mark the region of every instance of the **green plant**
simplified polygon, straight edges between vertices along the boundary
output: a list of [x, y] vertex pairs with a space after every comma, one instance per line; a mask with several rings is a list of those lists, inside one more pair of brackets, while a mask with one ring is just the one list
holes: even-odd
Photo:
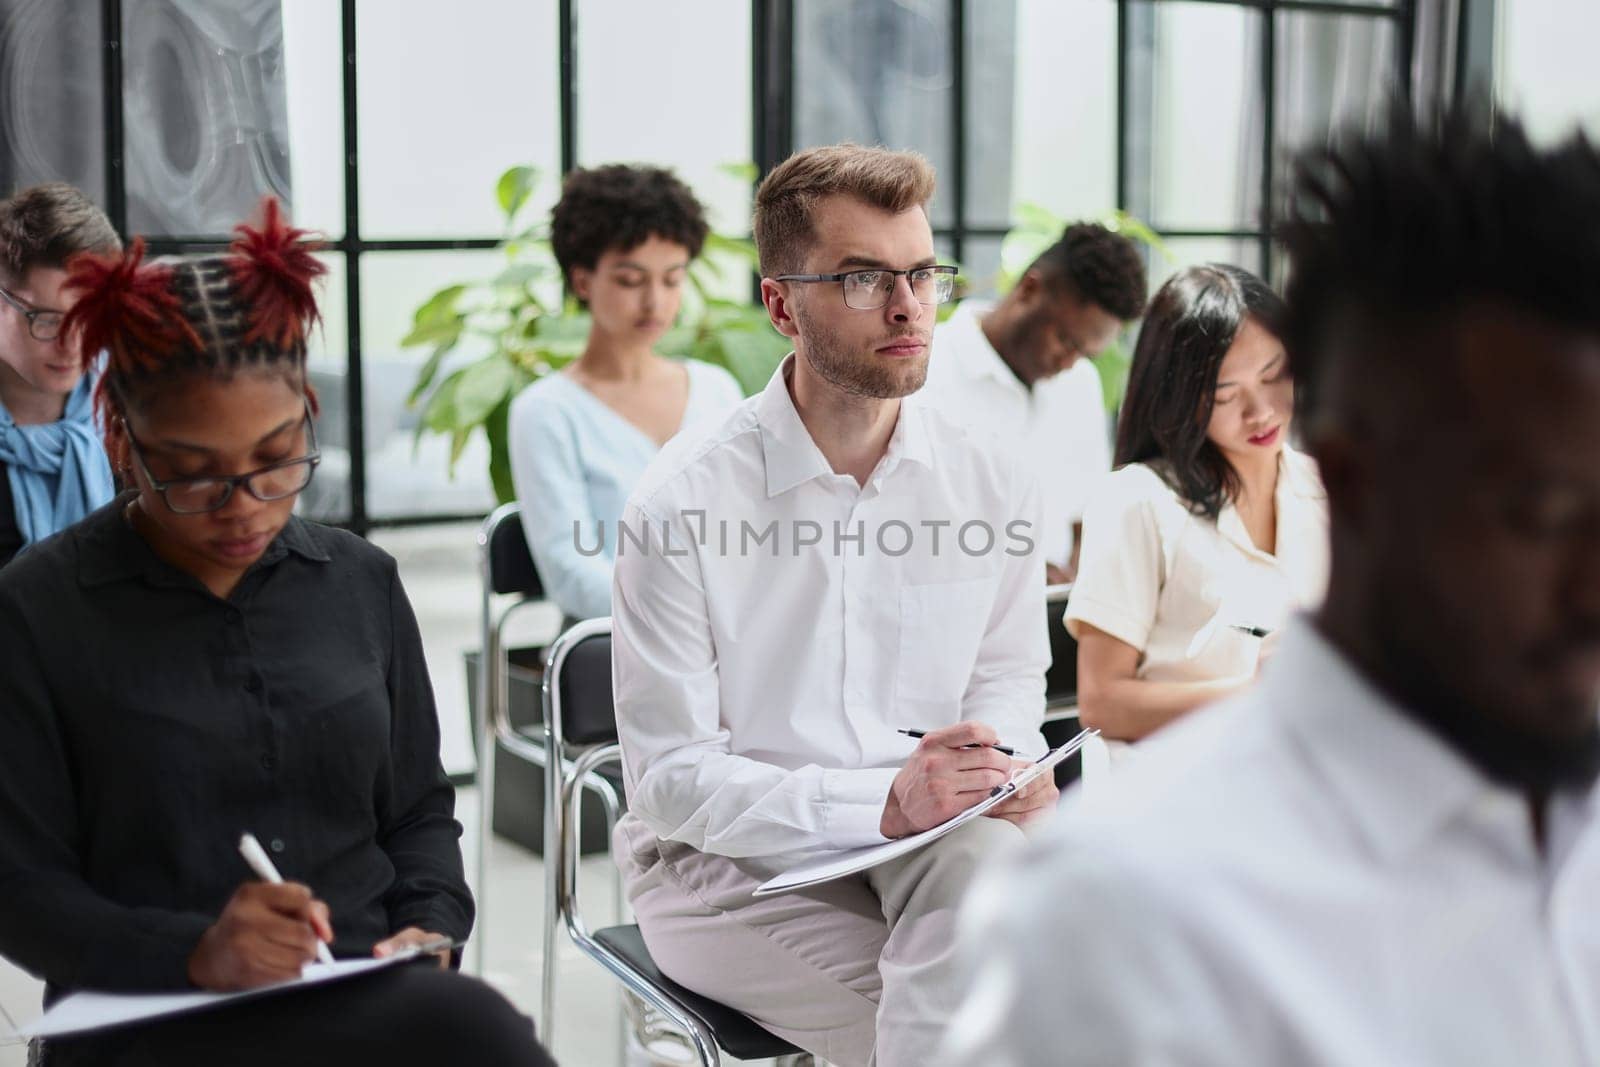
[[[1016, 209], [1016, 224], [1002, 239], [999, 270], [995, 280], [996, 292], [1002, 295], [1009, 291], [1043, 251], [1060, 238], [1068, 220], [1036, 204], [1022, 203]], [[1116, 413], [1125, 390], [1131, 356], [1128, 332], [1124, 332], [1093, 361], [1100, 377], [1107, 411]], [[1146, 224], [1125, 212], [1116, 211], [1097, 220], [1104, 226], [1148, 247], [1166, 263], [1172, 260], [1171, 254], [1161, 237]]]
[[[526, 221], [526, 209], [540, 178], [535, 168], [516, 165], [500, 176], [494, 192], [505, 218], [506, 236], [499, 246], [507, 262], [493, 277], [451, 284], [436, 291], [414, 312], [412, 327], [401, 345], [429, 349], [407, 402], [422, 409], [418, 432], [449, 435], [451, 475], [472, 434], [481, 431], [490, 445], [489, 474], [498, 500], [513, 500], [508, 434], [509, 410], [516, 395], [535, 380], [561, 368], [581, 354], [589, 331], [589, 316], [562, 294], [561, 275], [550, 247], [545, 219]], [[753, 244], [746, 239], [713, 233], [688, 274], [689, 287], [678, 323], [664, 336], [657, 349], [665, 355], [700, 359], [728, 368], [749, 395], [763, 386], [789, 347], [787, 340], [771, 328], [765, 310], [757, 303], [718, 296], [719, 286], [742, 284], [758, 262]], [[443, 374], [450, 356], [465, 346], [488, 352]], [[754, 181], [754, 166], [736, 163], [723, 170], [743, 180]]]

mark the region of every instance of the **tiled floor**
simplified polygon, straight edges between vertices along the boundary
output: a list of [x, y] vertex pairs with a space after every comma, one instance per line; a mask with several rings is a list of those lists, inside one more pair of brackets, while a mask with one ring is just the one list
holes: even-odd
[[[403, 579], [418, 614], [440, 711], [444, 765], [453, 772], [473, 769], [462, 652], [477, 645], [479, 606], [473, 527], [456, 525], [381, 532], [372, 538], [399, 559]], [[542, 957], [543, 864], [538, 857], [498, 837], [491, 846], [486, 920], [474, 934], [487, 946], [486, 977], [529, 1015], [537, 1015]], [[623, 1064], [619, 987], [609, 976], [580, 953], [563, 934], [559, 962], [554, 1053], [564, 1067], [610, 1067]], [[597, 924], [609, 921], [615, 904], [609, 857], [586, 859], [579, 875], [584, 912]], [[40, 985], [0, 959], [0, 1005], [20, 1025], [39, 1014]], [[458, 816], [467, 830], [462, 843], [469, 877], [476, 875], [478, 795], [467, 787], [458, 793]], [[559, 619], [531, 612], [513, 634], [513, 645], [549, 638]], [[0, 1067], [21, 1067], [26, 1058], [20, 1046], [0, 1046]]]

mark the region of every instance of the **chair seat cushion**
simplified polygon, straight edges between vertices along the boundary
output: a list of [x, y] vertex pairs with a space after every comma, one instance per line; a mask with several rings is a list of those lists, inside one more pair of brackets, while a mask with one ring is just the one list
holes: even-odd
[[712, 1029], [722, 1050], [737, 1058], [750, 1060], [797, 1054], [802, 1051], [770, 1033], [741, 1013], [690, 991], [667, 978], [656, 966], [649, 953], [637, 925], [605, 928], [596, 932], [594, 938], [612, 952], [623, 959], [651, 984], [664, 990]]

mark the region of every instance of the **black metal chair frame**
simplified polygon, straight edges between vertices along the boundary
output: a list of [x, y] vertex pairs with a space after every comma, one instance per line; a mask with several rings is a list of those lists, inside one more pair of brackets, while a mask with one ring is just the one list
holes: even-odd
[[[704, 1067], [718, 1067], [725, 1038], [706, 1017], [708, 1008], [730, 1013], [761, 1034], [756, 1024], [731, 1010], [645, 973], [618, 946], [638, 942], [637, 927], [616, 927], [590, 932], [578, 905], [579, 836], [584, 788], [573, 788], [606, 764], [620, 761], [621, 749], [615, 738], [613, 707], [610, 739], [569, 744], [564, 731], [562, 681], [570, 654], [585, 641], [611, 635], [610, 618], [581, 621], [562, 634], [548, 649], [542, 692], [546, 751], [564, 756], [550, 761], [546, 775], [546, 892], [576, 946], [682, 1031]], [[773, 1036], [770, 1045], [758, 1052], [754, 1058], [800, 1056], [803, 1063], [806, 1054]], [[546, 925], [544, 951], [547, 962], [555, 956], [555, 924]], [[545, 985], [543, 1011], [547, 1021], [553, 1019], [553, 986]], [[542, 1038], [550, 1043], [550, 1022], [544, 1021]]]
[[[547, 782], [551, 776], [546, 748], [515, 728], [510, 717], [509, 678], [505, 633], [510, 621], [529, 606], [547, 604], [521, 526], [521, 505], [515, 502], [502, 505], [485, 519], [477, 535], [482, 593], [476, 729], [478, 761], [477, 782], [480, 800], [476, 897], [478, 930], [473, 957], [474, 970], [481, 976], [485, 967], [485, 938], [488, 896], [488, 861], [493, 831], [494, 765], [497, 740], [512, 756], [544, 769]], [[558, 921], [555, 901], [547, 895], [544, 912], [546, 954], [543, 963], [542, 1017], [538, 1021], [547, 1044], [553, 1020], [549, 1009], [557, 961], [550, 950], [553, 929]], [[572, 777], [597, 793], [606, 811], [608, 828], [614, 825], [620, 813], [620, 800], [612, 784], [600, 775], [584, 773]], [[495, 596], [516, 593], [517, 599], [495, 614]], [[515, 558], [513, 567], [496, 567], [496, 556], [509, 551]], [[548, 851], [545, 857], [547, 869], [554, 863]], [[524, 568], [522, 575], [501, 573]]]

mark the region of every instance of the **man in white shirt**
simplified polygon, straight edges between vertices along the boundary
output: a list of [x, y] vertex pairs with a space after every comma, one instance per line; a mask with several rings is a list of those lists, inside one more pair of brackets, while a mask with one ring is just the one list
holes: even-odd
[[978, 954], [974, 992], [952, 1028], [944, 1062], [993, 1064], [1374, 1065], [1600, 1064], [1600, 812], [1594, 783], [1600, 768], [1600, 303], [1600, 153], [1579, 138], [1539, 150], [1513, 118], [1493, 115], [1493, 132], [1464, 114], [1420, 122], [1397, 108], [1383, 134], [1351, 138], [1305, 159], [1287, 239], [1292, 269], [1286, 342], [1329, 498], [1332, 551], [1328, 598], [1312, 623], [1290, 630], [1254, 692], [1180, 723], [1146, 743], [1146, 757], [1088, 803], [1072, 798], [1047, 846], [974, 890], [968, 931]]
[[1041, 488], [1043, 549], [1050, 584], [1073, 580], [1078, 530], [1090, 489], [1111, 467], [1109, 422], [1095, 359], [1144, 308], [1147, 287], [1143, 259], [1132, 241], [1093, 222], [1068, 225], [1059, 241], [1042, 253], [998, 304], [968, 299], [935, 332], [935, 350], [924, 391], [928, 402], [960, 421], [1015, 448], [1034, 468]]
[[[937, 265], [926, 211], [934, 174], [919, 155], [838, 145], [799, 153], [775, 169], [758, 190], [754, 227], [771, 321], [796, 346], [765, 390], [713, 429], [672, 442], [647, 472], [626, 509], [614, 579], [614, 687], [630, 810], [617, 829], [614, 850], [647, 945], [661, 970], [688, 987], [747, 1013], [767, 1028], [835, 1064], [923, 1065], [932, 1054], [965, 983], [953, 959], [954, 917], [971, 875], [1056, 800], [1048, 775], [1018, 797], [908, 856], [809, 890], [757, 898], [752, 890], [803, 857], [904, 836], [940, 824], [986, 797], [1016, 766], [996, 746], [1038, 757], [1046, 659], [1036, 487], [1021, 463], [980, 447], [936, 413], [907, 399], [923, 383], [936, 304], [948, 297], [952, 269]], [[931, 731], [919, 744], [901, 735], [907, 728]]]

